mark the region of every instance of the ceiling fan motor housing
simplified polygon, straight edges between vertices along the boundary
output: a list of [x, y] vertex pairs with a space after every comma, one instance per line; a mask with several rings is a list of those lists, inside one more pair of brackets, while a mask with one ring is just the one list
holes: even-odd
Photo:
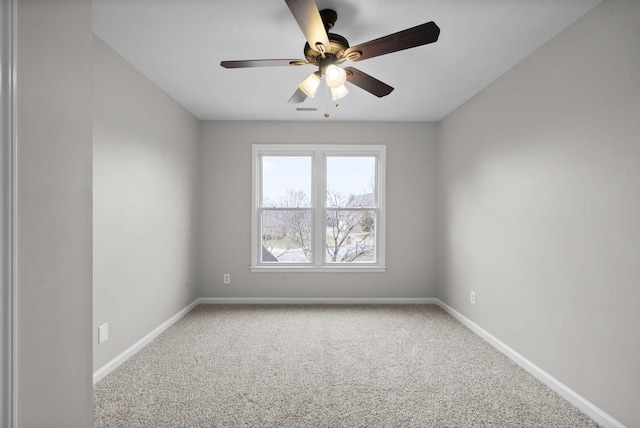
[[[333, 56], [335, 59], [334, 63], [338, 62], [342, 62], [346, 60], [345, 51], [350, 47], [347, 39], [340, 35], [332, 33], [328, 33], [328, 37], [330, 42], [330, 47], [324, 52], [324, 56], [328, 58]], [[304, 54], [307, 61], [312, 64], [319, 65], [323, 59], [322, 53], [319, 51], [313, 48], [306, 42], [304, 49]]]
[[346, 38], [338, 34], [328, 32], [334, 25], [337, 19], [337, 13], [331, 9], [325, 9], [320, 11], [321, 18], [325, 27], [330, 44], [330, 47], [325, 47], [324, 58], [323, 53], [306, 43], [304, 49], [304, 54], [307, 61], [312, 64], [325, 67], [331, 64], [341, 63], [349, 59], [353, 59], [351, 55], [347, 56], [344, 54], [349, 47], [349, 43]]

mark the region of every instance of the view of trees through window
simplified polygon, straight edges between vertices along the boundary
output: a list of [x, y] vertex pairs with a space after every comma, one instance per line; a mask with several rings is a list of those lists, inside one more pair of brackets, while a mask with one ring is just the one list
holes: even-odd
[[[324, 174], [315, 175], [323, 178], [323, 184], [313, 182], [312, 156], [262, 156], [261, 161], [261, 201], [262, 263], [311, 263], [314, 259], [314, 249], [324, 248], [324, 262], [331, 263], [373, 262], [376, 258], [376, 241], [375, 237], [377, 204], [376, 191], [376, 156], [326, 156], [324, 164]], [[322, 210], [322, 227], [315, 227], [320, 218], [313, 212], [317, 209]], [[325, 241], [322, 247], [315, 245], [314, 239]], [[320, 196], [325, 201], [316, 201]], [[322, 230], [322, 235], [314, 230]]]

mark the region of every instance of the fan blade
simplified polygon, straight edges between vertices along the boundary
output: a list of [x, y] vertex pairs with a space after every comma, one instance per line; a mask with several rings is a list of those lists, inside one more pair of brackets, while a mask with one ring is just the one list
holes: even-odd
[[430, 22], [414, 27], [351, 47], [345, 51], [345, 55], [353, 61], [359, 61], [378, 56], [394, 52], [416, 47], [434, 42], [438, 40], [440, 29], [434, 22]]
[[322, 44], [327, 52], [331, 49], [328, 36], [318, 8], [314, 0], [285, 0], [286, 3], [302, 31], [310, 47], [317, 50], [318, 43]]
[[289, 100], [288, 103], [295, 104], [301, 103], [306, 100], [307, 96], [299, 87]]
[[250, 60], [228, 61], [223, 61], [219, 64], [225, 68], [240, 68], [261, 67], [284, 66], [294, 66], [305, 65], [309, 63], [303, 60], [293, 59], [265, 59], [263, 60]]
[[344, 67], [344, 69], [347, 73], [347, 81], [369, 92], [378, 97], [383, 97], [391, 93], [394, 89], [394, 88], [375, 78], [353, 67]]

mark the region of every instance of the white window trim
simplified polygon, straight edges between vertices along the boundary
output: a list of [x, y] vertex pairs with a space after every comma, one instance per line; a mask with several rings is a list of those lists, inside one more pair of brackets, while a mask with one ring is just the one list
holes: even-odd
[[[251, 262], [250, 271], [255, 272], [385, 272], [386, 226], [386, 145], [292, 144], [253, 144], [252, 149], [252, 169]], [[267, 264], [261, 263], [262, 252], [260, 222], [261, 181], [262, 177], [260, 160], [262, 155], [285, 156], [312, 156], [312, 200], [315, 230], [314, 236], [324, 236], [326, 204], [326, 167], [325, 162], [326, 156], [364, 156], [369, 155], [377, 157], [376, 184], [377, 209], [376, 230], [376, 263], [326, 263], [322, 255], [325, 251], [323, 239], [314, 239], [313, 250], [316, 255], [314, 262], [307, 264]]]

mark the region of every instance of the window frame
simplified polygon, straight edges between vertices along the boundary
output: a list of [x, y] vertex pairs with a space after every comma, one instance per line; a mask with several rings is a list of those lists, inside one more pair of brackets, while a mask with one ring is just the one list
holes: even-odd
[[[251, 225], [251, 262], [250, 271], [256, 272], [386, 272], [385, 257], [386, 227], [386, 145], [309, 144], [252, 144], [252, 182]], [[310, 156], [312, 169], [311, 186], [312, 240], [312, 260], [308, 263], [276, 263], [262, 262], [262, 246], [261, 217], [263, 210], [271, 208], [261, 206], [262, 198], [262, 164], [261, 160], [263, 156]], [[326, 262], [325, 235], [327, 222], [326, 212], [335, 208], [327, 206], [326, 195], [327, 171], [326, 158], [334, 156], [371, 156], [376, 158], [375, 196], [376, 206], [365, 210], [375, 211], [375, 249], [376, 256], [374, 262]]]

